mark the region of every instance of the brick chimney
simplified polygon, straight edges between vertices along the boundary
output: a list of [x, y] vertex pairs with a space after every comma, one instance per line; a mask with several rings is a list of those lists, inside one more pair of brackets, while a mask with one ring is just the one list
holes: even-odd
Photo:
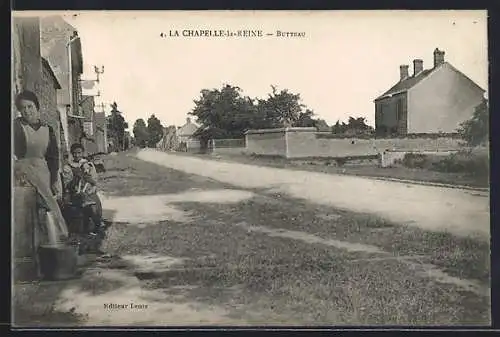
[[437, 47], [434, 51], [434, 67], [437, 67], [443, 63], [444, 63], [444, 57], [445, 53], [444, 51], [440, 51]]
[[419, 74], [419, 73], [423, 71], [423, 60], [419, 59], [415, 59], [413, 62], [414, 66], [414, 71], [413, 76], [415, 76]]
[[400, 65], [400, 81], [402, 81], [409, 77], [409, 74], [408, 69], [409, 71], [409, 66], [407, 65]]
[[186, 119], [186, 123], [189, 124], [191, 123], [191, 118], [187, 117]]

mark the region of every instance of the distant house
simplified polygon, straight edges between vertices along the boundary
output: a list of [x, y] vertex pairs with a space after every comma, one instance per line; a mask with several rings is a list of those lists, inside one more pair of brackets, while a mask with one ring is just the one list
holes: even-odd
[[98, 145], [96, 139], [96, 129], [95, 106], [95, 101], [94, 96], [87, 95], [83, 95], [81, 100], [80, 105], [82, 109], [84, 119], [83, 124], [83, 131], [81, 143], [84, 144], [85, 149], [88, 155], [98, 153]]
[[177, 136], [179, 141], [180, 147], [184, 147], [184, 150], [195, 149], [199, 149], [200, 145], [200, 141], [194, 137], [195, 132], [199, 129], [199, 126], [191, 121], [191, 118], [187, 118], [186, 123], [178, 128], [177, 132]]
[[468, 119], [472, 116], [474, 109], [483, 99], [485, 91], [474, 82], [444, 59], [445, 52], [435, 48], [434, 53], [434, 63], [432, 69], [424, 69], [422, 60], [416, 58], [413, 62], [414, 68], [413, 75], [409, 76], [408, 71], [409, 65], [400, 65], [400, 80], [388, 90], [375, 99], [375, 127], [377, 136], [399, 136], [408, 134], [455, 133], [460, 123]]
[[97, 149], [97, 153], [107, 153], [107, 129], [105, 111], [99, 112], [96, 111], [94, 114], [96, 128], [95, 129], [95, 134], [94, 138], [96, 143]]
[[178, 128], [177, 133], [178, 137], [181, 142], [185, 142], [193, 139], [193, 137], [194, 133], [198, 130], [199, 126], [191, 121], [191, 118], [186, 118], [186, 123]]

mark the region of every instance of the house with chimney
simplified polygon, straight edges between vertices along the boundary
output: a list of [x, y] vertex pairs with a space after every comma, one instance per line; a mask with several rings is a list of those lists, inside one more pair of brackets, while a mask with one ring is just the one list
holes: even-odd
[[375, 106], [375, 127], [377, 137], [398, 137], [410, 134], [451, 134], [456, 133], [460, 123], [471, 118], [475, 107], [482, 102], [485, 92], [482, 88], [463, 73], [445, 60], [445, 52], [435, 48], [433, 55], [433, 67], [425, 70], [422, 59], [413, 59], [413, 74], [409, 76], [409, 65], [400, 65], [400, 80], [374, 100]]

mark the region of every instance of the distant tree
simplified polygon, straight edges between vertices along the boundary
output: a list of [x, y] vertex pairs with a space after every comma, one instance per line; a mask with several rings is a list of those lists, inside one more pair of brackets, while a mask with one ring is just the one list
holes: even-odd
[[153, 114], [148, 118], [147, 125], [147, 129], [149, 137], [148, 140], [148, 146], [154, 148], [152, 147], [156, 147], [156, 144], [162, 139], [163, 135], [163, 127], [160, 120]]
[[[272, 91], [266, 100], [258, 99], [258, 108], [261, 114], [265, 119], [267, 124], [271, 127], [288, 127], [292, 126], [298, 122], [301, 116], [302, 110], [305, 106], [301, 102], [300, 94], [295, 94], [288, 91], [288, 89], [284, 89], [278, 92], [277, 86], [271, 85]], [[304, 124], [312, 115], [312, 111], [305, 111], [302, 117]]]
[[148, 129], [145, 122], [142, 118], [136, 120], [133, 127], [134, 141], [134, 145], [143, 148], [148, 147], [149, 135]]
[[243, 136], [245, 131], [249, 129], [263, 129], [295, 126], [304, 127], [315, 127], [324, 130], [329, 128], [325, 120], [314, 119], [314, 112], [303, 105], [299, 94], [295, 94], [285, 89], [279, 91], [276, 86], [271, 86], [272, 91], [266, 99], [253, 99], [242, 95], [242, 91], [239, 87], [228, 84], [224, 84], [221, 89], [202, 89], [200, 98], [194, 101], [195, 105], [193, 109], [189, 114], [196, 117], [201, 126], [195, 134], [203, 143], [210, 139], [225, 138], [239, 138]]
[[189, 114], [196, 117], [201, 126], [194, 135], [199, 138], [204, 142], [210, 139], [219, 138], [238, 138], [243, 136], [244, 132], [248, 129], [254, 128], [262, 122], [262, 118], [259, 118], [257, 110], [252, 99], [241, 96], [241, 90], [239, 87], [226, 84], [220, 89], [214, 89], [210, 90], [206, 89], [202, 90], [200, 98], [194, 101], [195, 106]]
[[331, 128], [331, 132], [334, 134], [339, 134], [343, 133], [342, 127], [339, 120], [337, 120], [337, 121]]
[[357, 135], [369, 133], [373, 132], [373, 128], [366, 123], [366, 118], [362, 117], [358, 117], [356, 118], [352, 116], [348, 118], [348, 122], [347, 124], [343, 122], [341, 124], [339, 120], [333, 125], [331, 129], [332, 133], [341, 135], [343, 134], [347, 136]]
[[318, 131], [327, 132], [330, 130], [330, 127], [326, 121], [322, 119], [316, 119], [315, 122], [315, 127], [316, 127]]
[[364, 133], [368, 131], [371, 131], [373, 128], [367, 124], [366, 123], [366, 118], [362, 117], [355, 118], [353, 117], [349, 117], [347, 126], [348, 130], [352, 130], [355, 133]]
[[485, 141], [489, 139], [489, 109], [488, 102], [485, 98], [481, 103], [475, 107], [472, 118], [462, 123], [458, 129], [458, 132], [465, 141], [471, 146], [475, 146], [479, 145]]
[[118, 110], [116, 101], [111, 106], [112, 110], [110, 116], [107, 117], [107, 125], [108, 137], [111, 138], [113, 145], [113, 151], [123, 151], [124, 147], [125, 130], [128, 128], [128, 124], [125, 120], [121, 112]]
[[307, 108], [305, 112], [300, 112], [296, 121], [294, 121], [292, 126], [297, 127], [316, 127], [317, 120], [314, 119], [314, 112]]
[[314, 118], [315, 114], [311, 109], [307, 109], [303, 112], [300, 112], [297, 120], [293, 123], [292, 127], [313, 127], [317, 128], [318, 131], [328, 131], [330, 128], [327, 123], [327, 122], [321, 119]]

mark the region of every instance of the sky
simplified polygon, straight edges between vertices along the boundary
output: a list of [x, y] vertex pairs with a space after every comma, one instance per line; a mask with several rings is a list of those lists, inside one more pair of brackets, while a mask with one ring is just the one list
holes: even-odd
[[[100, 87], [102, 102], [109, 104], [115, 100], [131, 127], [137, 118], [147, 119], [153, 112], [164, 125], [183, 125], [202, 89], [221, 88], [224, 83], [239, 86], [246, 96], [264, 98], [271, 92], [271, 84], [300, 94], [305, 105], [330, 124], [334, 124], [337, 120], [346, 121], [349, 116], [365, 117], [369, 124], [374, 125], [374, 99], [398, 81], [400, 64], [408, 64], [412, 74], [413, 58], [423, 59], [424, 68], [432, 68], [435, 47], [445, 51], [445, 59], [487, 91], [488, 79], [487, 38], [487, 11], [438, 11], [226, 11], [187, 12], [183, 11], [128, 12], [119, 11], [69, 12], [61, 13], [67, 21], [77, 29], [82, 41], [84, 67], [85, 71], [83, 78], [94, 79], [93, 65], [104, 66]], [[264, 37], [182, 37], [182, 30], [263, 30]], [[288, 32], [305, 32], [303, 37], [276, 37], [277, 30]], [[169, 31], [179, 31], [180, 37], [170, 37]]]

